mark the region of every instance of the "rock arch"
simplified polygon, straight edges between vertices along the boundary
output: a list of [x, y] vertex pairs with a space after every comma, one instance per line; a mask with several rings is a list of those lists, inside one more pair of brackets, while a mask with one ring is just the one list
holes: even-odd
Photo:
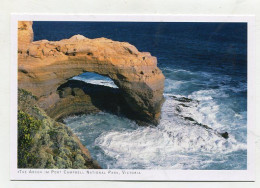
[[50, 41], [44, 40], [31, 42], [33, 37], [32, 22], [23, 22], [18, 24], [18, 87], [31, 91], [35, 95], [39, 98], [39, 105], [47, 110], [54, 106], [60, 99], [56, 89], [71, 78], [85, 72], [93, 72], [111, 78], [123, 93], [124, 98], [127, 104], [136, 115], [136, 118], [142, 121], [154, 124], [157, 124], [159, 120], [161, 107], [163, 102], [164, 76], [157, 66], [157, 59], [147, 52], [140, 52], [132, 45], [126, 42], [119, 42], [104, 38], [89, 39], [81, 35], [76, 35], [68, 39], [64, 39], [60, 41]]

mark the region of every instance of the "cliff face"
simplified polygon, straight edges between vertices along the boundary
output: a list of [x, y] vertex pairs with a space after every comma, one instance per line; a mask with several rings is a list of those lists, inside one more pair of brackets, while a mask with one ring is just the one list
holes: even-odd
[[18, 24], [18, 44], [21, 45], [25, 45], [32, 42], [33, 40], [33, 36], [32, 21], [19, 21]]
[[18, 168], [62, 168], [66, 169], [70, 168], [77, 169], [96, 169], [101, 167], [91, 157], [88, 150], [82, 145], [77, 136], [73, 134], [71, 130], [65, 125], [55, 121], [46, 114], [44, 110], [37, 105], [36, 97], [24, 90], [19, 89], [18, 96]]
[[81, 35], [76, 35], [70, 38], [59, 41], [50, 41], [44, 40], [31, 42], [33, 36], [31, 28], [31, 22], [23, 22], [18, 25], [25, 29], [18, 29], [18, 38], [19, 43], [18, 48], [18, 81], [19, 87], [30, 91], [39, 98], [39, 106], [46, 110], [52, 109], [59, 104], [61, 98], [56, 89], [71, 78], [84, 72], [94, 72], [108, 77], [112, 79], [122, 92], [123, 97], [126, 103], [135, 114], [137, 119], [148, 123], [157, 124], [160, 117], [160, 112], [163, 101], [164, 77], [162, 73], [157, 66], [157, 60], [147, 52], [140, 52], [132, 45], [126, 42], [119, 42], [104, 38], [93, 39], [89, 39]]

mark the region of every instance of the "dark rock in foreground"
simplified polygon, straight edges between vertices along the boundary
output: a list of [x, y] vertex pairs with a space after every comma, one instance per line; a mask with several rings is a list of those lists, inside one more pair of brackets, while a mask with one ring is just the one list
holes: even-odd
[[64, 169], [99, 169], [100, 167], [97, 162], [92, 159], [89, 152], [81, 143], [78, 138], [67, 126], [52, 119], [36, 104], [36, 98], [30, 93], [24, 90], [19, 89], [18, 96], [18, 164], [18, 168], [32, 168], [51, 169], [55, 168]]

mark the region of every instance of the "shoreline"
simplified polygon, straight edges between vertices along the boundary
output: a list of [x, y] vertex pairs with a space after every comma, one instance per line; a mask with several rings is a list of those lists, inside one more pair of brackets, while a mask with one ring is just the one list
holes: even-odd
[[[18, 88], [23, 90], [22, 92], [27, 101], [19, 101], [18, 109], [22, 109], [21, 113], [24, 113], [23, 118], [31, 118], [40, 124], [36, 129], [44, 129], [46, 133], [42, 133], [37, 130], [31, 132], [30, 141], [38, 142], [42, 136], [56, 141], [53, 145], [46, 140], [43, 144], [47, 149], [40, 147], [43, 151], [42, 159], [48, 160], [51, 165], [57, 164], [59, 169], [64, 162], [65, 168], [73, 167], [77, 169], [77, 165], [73, 166], [76, 161], [82, 167], [84, 159], [86, 164], [97, 169], [101, 167], [91, 159], [88, 149], [83, 145], [75, 134], [71, 132], [67, 126], [58, 122], [65, 117], [75, 114], [83, 114], [102, 111], [106, 111], [118, 115], [123, 115], [135, 121], [140, 125], [147, 126], [150, 124], [157, 125], [160, 119], [161, 109], [164, 99], [163, 94], [165, 77], [157, 66], [157, 59], [148, 52], [139, 52], [136, 47], [126, 42], [119, 42], [104, 38], [89, 39], [81, 35], [75, 35], [68, 39], [64, 39], [60, 41], [49, 41], [45, 40], [37, 41], [33, 41], [33, 31], [32, 26], [33, 22], [25, 21], [18, 21]], [[107, 88], [101, 86], [95, 86], [79, 81], [69, 79], [85, 72], [91, 72], [106, 76], [112, 79], [119, 89]], [[81, 154], [75, 155], [76, 149], [70, 148], [71, 152], [64, 149], [58, 149], [65, 138], [74, 141], [79, 149]], [[26, 152], [36, 149], [35, 144], [31, 143], [30, 148], [26, 149], [21, 147]], [[56, 126], [65, 130], [65, 132], [56, 131]], [[58, 134], [70, 135], [73, 138], [65, 137]], [[55, 132], [48, 132], [45, 128], [47, 127]], [[47, 119], [48, 124], [40, 118]], [[35, 107], [40, 113], [34, 111]], [[49, 148], [48, 144], [55, 148]], [[49, 169], [51, 166], [46, 163]], [[25, 134], [21, 138], [26, 138]], [[52, 156], [55, 156], [54, 162]]]

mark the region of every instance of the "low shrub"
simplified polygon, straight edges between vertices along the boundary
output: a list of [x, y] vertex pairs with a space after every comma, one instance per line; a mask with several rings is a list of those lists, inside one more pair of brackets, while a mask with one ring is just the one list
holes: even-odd
[[28, 114], [22, 111], [18, 111], [18, 167], [20, 168], [24, 168], [29, 166], [27, 165], [33, 163], [36, 159], [35, 153], [31, 152], [31, 149], [34, 143], [34, 136], [41, 126], [42, 125], [41, 121], [37, 120]]

